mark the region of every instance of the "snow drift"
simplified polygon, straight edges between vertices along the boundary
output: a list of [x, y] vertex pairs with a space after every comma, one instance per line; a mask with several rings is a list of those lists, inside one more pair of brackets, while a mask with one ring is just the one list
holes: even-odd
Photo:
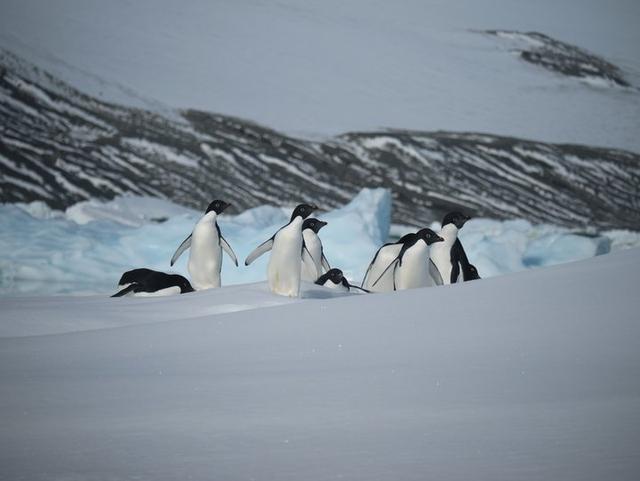
[[[2, 480], [169, 480], [182, 479], [377, 480], [472, 479], [485, 480], [636, 480], [640, 469], [637, 447], [640, 442], [640, 357], [637, 286], [640, 281], [640, 250], [632, 249], [583, 261], [463, 284], [385, 294], [322, 298], [326, 289], [305, 287], [305, 299], [286, 299], [271, 295], [264, 284], [236, 286], [161, 299], [124, 299], [66, 297], [0, 299], [0, 460]], [[282, 305], [265, 307], [271, 298]]]

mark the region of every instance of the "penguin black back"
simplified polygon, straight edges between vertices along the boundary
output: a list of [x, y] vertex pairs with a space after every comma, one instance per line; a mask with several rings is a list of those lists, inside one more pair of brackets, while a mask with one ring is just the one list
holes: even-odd
[[147, 293], [152, 293], [172, 287], [179, 287], [181, 294], [195, 291], [189, 281], [183, 276], [176, 274], [168, 274], [158, 271], [148, 270], [151, 272], [146, 276], [141, 278], [110, 297], [121, 297], [131, 292], [136, 293], [146, 292]]
[[158, 272], [147, 268], [138, 268], [132, 270], [126, 271], [121, 277], [118, 283], [119, 286], [136, 282], [141, 282], [143, 279], [156, 272]]

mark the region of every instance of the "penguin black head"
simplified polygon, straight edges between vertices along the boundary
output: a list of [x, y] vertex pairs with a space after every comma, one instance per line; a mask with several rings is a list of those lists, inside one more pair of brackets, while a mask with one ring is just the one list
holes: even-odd
[[180, 275], [174, 274], [169, 276], [171, 279], [172, 283], [180, 288], [182, 294], [191, 292], [195, 292], [189, 281], [184, 277]]
[[328, 224], [326, 223], [328, 222], [321, 221], [315, 218], [307, 218], [304, 222], [302, 228], [303, 232], [306, 229], [311, 229], [317, 234], [321, 228]]
[[330, 280], [335, 284], [341, 284], [344, 278], [343, 272], [339, 269], [337, 268], [333, 268], [326, 272], [325, 274], [326, 278]]
[[423, 239], [426, 244], [430, 245], [437, 242], [441, 242], [445, 240], [437, 234], [432, 230], [428, 228], [425, 228], [418, 231], [417, 234], [419, 238]]
[[469, 280], [474, 280], [481, 279], [478, 272], [476, 267], [473, 265], [469, 264], [467, 267], [468, 272], [469, 276]]
[[227, 208], [232, 204], [230, 204], [221, 200], [213, 200], [209, 205], [205, 213], [206, 214], [214, 210], [216, 214], [220, 214]]
[[299, 204], [294, 210], [291, 216], [291, 220], [300, 215], [305, 220], [313, 211], [318, 209], [317, 205], [303, 204]]
[[462, 228], [465, 223], [470, 219], [470, 217], [461, 213], [456, 211], [457, 212], [451, 212], [445, 215], [442, 222], [443, 227], [448, 224], [454, 224], [458, 229]]

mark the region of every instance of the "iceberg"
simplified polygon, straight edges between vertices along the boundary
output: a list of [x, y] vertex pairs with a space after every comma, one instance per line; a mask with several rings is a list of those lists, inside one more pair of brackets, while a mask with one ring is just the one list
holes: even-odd
[[[0, 205], [0, 294], [111, 294], [123, 271], [138, 267], [145, 267], [188, 276], [186, 252], [171, 269], [168, 262], [176, 248], [191, 231], [201, 212], [161, 199], [149, 197], [125, 196], [109, 201], [90, 200], [71, 206], [64, 212], [52, 210], [42, 203]], [[640, 245], [640, 234], [636, 232], [614, 231], [589, 235], [550, 225], [534, 225], [523, 219], [502, 221], [487, 219], [471, 219], [459, 233], [471, 261], [484, 278], [536, 267], [546, 266], [588, 258], [614, 250]], [[348, 204], [335, 210], [315, 212], [315, 216], [329, 222], [320, 234], [326, 255], [332, 267], [339, 267], [353, 284], [359, 284], [372, 257], [380, 245], [392, 238], [424, 226], [390, 226], [392, 203], [389, 189], [364, 189]], [[265, 205], [234, 215], [221, 215], [218, 225], [235, 251], [241, 264], [237, 268], [224, 256], [222, 276], [223, 286], [265, 281], [268, 254], [247, 267], [241, 265], [246, 255], [288, 221], [292, 206], [279, 207]], [[436, 230], [441, 226], [435, 221], [430, 227]]]

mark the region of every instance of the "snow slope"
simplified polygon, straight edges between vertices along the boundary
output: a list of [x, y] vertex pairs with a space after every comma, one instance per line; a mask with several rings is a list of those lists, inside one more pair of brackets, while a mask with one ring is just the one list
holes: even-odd
[[[489, 28], [539, 32], [590, 51], [618, 65], [632, 85], [640, 85], [639, 23], [640, 7], [636, 0], [591, 0], [539, 1], [513, 0], [399, 1], [283, 0], [278, 2], [216, 0], [191, 0], [188, 5], [176, 1], [68, 0], [53, 3], [42, 0], [4, 0], [0, 8], [0, 44], [31, 60], [88, 93], [105, 100], [139, 106], [193, 108], [243, 117], [289, 133], [330, 135], [347, 131], [394, 128], [488, 132], [554, 142], [589, 144], [639, 151], [640, 99], [638, 91], [589, 87], [573, 79], [551, 74], [521, 61], [503, 44], [475, 32]], [[148, 98], [163, 102], [155, 106]]]
[[[0, 466], [0, 480], [69, 480], [277, 479], [282, 480], [514, 480], [636, 480], [640, 471], [640, 335], [638, 285], [640, 278], [640, 250], [633, 249], [584, 261], [457, 285], [378, 295], [320, 299], [322, 291], [307, 291], [307, 299], [277, 301], [285, 304], [257, 309], [270, 298], [264, 285], [239, 286], [163, 299], [64, 298], [0, 299]], [[248, 308], [241, 312], [225, 312], [225, 306], [238, 303]]]

